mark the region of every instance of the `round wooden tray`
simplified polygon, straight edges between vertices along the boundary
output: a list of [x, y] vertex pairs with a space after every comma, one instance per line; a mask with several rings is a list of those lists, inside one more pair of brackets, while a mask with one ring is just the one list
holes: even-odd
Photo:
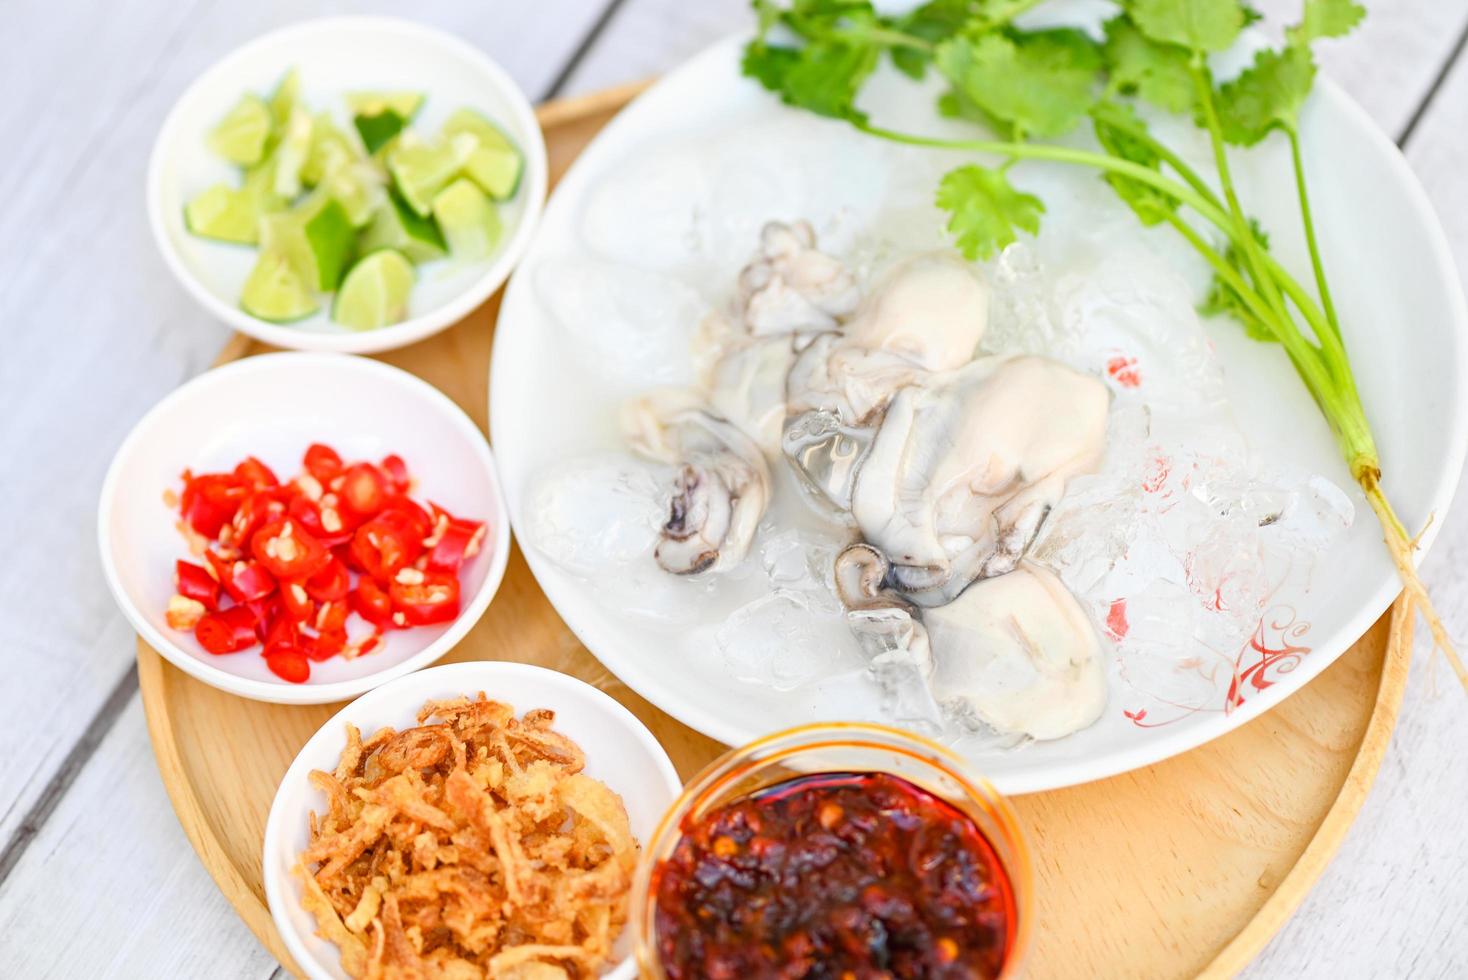
[[[1250, 960], [1292, 912], [1337, 849], [1368, 791], [1393, 729], [1410, 657], [1410, 617], [1388, 614], [1334, 665], [1278, 708], [1200, 749], [1151, 767], [1088, 785], [1015, 799], [1036, 853], [1038, 913], [1030, 977], [1099, 975], [1160, 977], [1229, 977]], [[160, 771], [182, 825], [210, 874], [258, 938], [288, 968], [295, 969], [272, 924], [261, 883], [261, 854], [265, 819], [279, 781], [299, 748], [339, 706], [281, 706], [226, 695], [183, 674], [139, 640], [138, 659], [143, 700]], [[686, 779], [724, 748], [674, 720], [631, 691], [591, 656], [558, 618], [516, 548], [499, 594], [480, 623], [446, 660], [517, 660], [563, 670], [606, 690], [636, 713], [661, 741]], [[456, 327], [425, 342], [381, 356], [437, 385], [487, 430], [487, 377], [497, 297]], [[582, 99], [553, 103], [540, 109], [555, 178], [638, 87], [631, 86]], [[266, 349], [237, 336], [221, 355], [223, 362]]]

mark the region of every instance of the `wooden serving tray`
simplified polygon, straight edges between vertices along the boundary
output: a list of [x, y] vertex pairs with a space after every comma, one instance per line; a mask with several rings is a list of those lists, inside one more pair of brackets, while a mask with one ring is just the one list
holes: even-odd
[[[1282, 925], [1336, 851], [1375, 777], [1393, 728], [1410, 658], [1410, 617], [1389, 613], [1327, 671], [1276, 709], [1202, 748], [1154, 766], [1087, 785], [1020, 797], [1014, 803], [1029, 832], [1036, 861], [1036, 940], [1027, 975], [1037, 978], [1086, 976], [1227, 977], [1243, 967]], [[262, 844], [266, 817], [279, 781], [298, 750], [340, 705], [286, 706], [249, 701], [216, 690], [180, 672], [140, 640], [138, 658], [142, 694], [158, 764], [180, 822], [210, 874], [256, 936], [288, 968], [296, 971], [268, 915], [262, 882]], [[623, 685], [580, 644], [545, 598], [516, 547], [500, 591], [483, 619], [445, 660], [517, 660], [557, 669], [589, 681], [625, 703], [658, 736], [686, 780], [724, 748], [676, 721]], [[450, 395], [486, 431], [488, 367], [498, 296], [452, 329], [380, 358], [420, 376]], [[549, 145], [552, 181], [641, 86], [631, 86], [547, 105], [538, 112]], [[237, 335], [221, 354], [221, 363], [260, 352], [266, 348]]]

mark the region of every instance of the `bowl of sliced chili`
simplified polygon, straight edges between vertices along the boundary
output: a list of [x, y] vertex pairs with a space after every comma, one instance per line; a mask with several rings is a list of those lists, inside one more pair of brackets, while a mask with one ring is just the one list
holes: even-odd
[[1030, 925], [1031, 867], [1021, 831], [1009, 804], [956, 754], [919, 736], [878, 725], [830, 722], [777, 733], [726, 754], [693, 779], [644, 850], [633, 888], [632, 917], [642, 973], [657, 978], [788, 976], [1012, 977], [1019, 973], [1026, 955]]
[[372, 360], [341, 355], [292, 353], [255, 356], [208, 372], [173, 392], [142, 419], [120, 448], [105, 479], [99, 509], [99, 541], [106, 577], [121, 608], [145, 640], [174, 665], [211, 685], [247, 697], [284, 703], [327, 703], [351, 697], [443, 657], [480, 618], [498, 588], [508, 559], [510, 530], [492, 455], [480, 428], [441, 392], [406, 372]]

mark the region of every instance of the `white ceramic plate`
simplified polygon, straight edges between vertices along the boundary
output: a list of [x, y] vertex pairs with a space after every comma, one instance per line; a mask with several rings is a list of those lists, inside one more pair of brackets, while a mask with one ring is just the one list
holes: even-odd
[[[175, 666], [214, 687], [257, 700], [299, 704], [328, 703], [346, 699], [431, 663], [446, 654], [480, 618], [501, 583], [510, 550], [508, 517], [489, 447], [473, 422], [442, 393], [405, 371], [368, 359], [336, 354], [284, 353], [255, 356], [209, 371], [175, 390], [138, 423], [119, 449], [103, 482], [97, 532], [105, 574], [118, 604], [144, 639]], [[488, 521], [486, 545], [461, 575], [461, 615], [451, 623], [389, 632], [378, 649], [352, 661], [338, 656], [312, 666], [308, 682], [291, 684], [270, 673], [258, 647], [218, 657], [202, 649], [192, 635], [169, 629], [163, 616], [174, 587], [174, 562], [190, 554], [175, 525], [177, 514], [162, 501], [165, 490], [180, 491], [179, 474], [187, 467], [198, 473], [232, 468], [249, 454], [257, 456], [283, 478], [300, 472], [303, 450], [317, 440], [335, 447], [346, 460], [378, 460], [391, 452], [400, 454], [419, 483], [413, 497], [438, 503], [452, 513]]]
[[[307, 21], [264, 35], [231, 53], [192, 83], [171, 110], [155, 142], [148, 173], [148, 213], [155, 240], [171, 271], [198, 302], [233, 328], [275, 346], [292, 349], [369, 353], [411, 344], [456, 323], [486, 300], [506, 279], [530, 241], [541, 212], [547, 185], [547, 164], [543, 137], [529, 102], [511, 78], [481, 51], [450, 35], [411, 22], [383, 17], [334, 17]], [[215, 156], [206, 145], [207, 134], [246, 91], [267, 95], [292, 66], [300, 70], [302, 101], [314, 111], [329, 111], [345, 133], [353, 131], [342, 96], [354, 90], [422, 91], [428, 98], [412, 125], [418, 133], [431, 136], [456, 108], [475, 108], [504, 128], [524, 154], [524, 172], [516, 197], [499, 206], [506, 232], [494, 253], [482, 262], [459, 266], [445, 260], [422, 266], [410, 298], [409, 320], [376, 330], [355, 333], [330, 321], [328, 300], [316, 315], [284, 326], [257, 319], [240, 309], [238, 297], [259, 253], [256, 248], [212, 241], [189, 234], [182, 219], [185, 202], [217, 182], [238, 183], [238, 169]]]
[[[681, 791], [681, 782], [671, 761], [651, 733], [624, 707], [600, 690], [570, 676], [535, 666], [503, 662], [475, 662], [441, 666], [405, 677], [361, 697], [333, 716], [303, 747], [282, 780], [268, 816], [263, 851], [265, 889], [274, 922], [297, 964], [314, 980], [344, 980], [336, 946], [316, 936], [314, 918], [301, 907], [302, 885], [290, 872], [300, 852], [309, 845], [308, 812], [325, 812], [326, 796], [307, 782], [311, 769], [334, 770], [345, 742], [345, 725], [351, 722], [366, 736], [383, 725], [403, 729], [416, 725], [416, 714], [426, 701], [485, 693], [487, 697], [510, 704], [518, 715], [535, 708], [549, 708], [556, 713], [554, 728], [579, 744], [586, 753], [586, 774], [605, 783], [624, 799], [632, 832], [639, 842], [648, 842], [662, 815]], [[636, 974], [628, 928], [615, 948], [624, 958], [604, 976], [628, 980]]]
[[[538, 235], [501, 307], [493, 364], [491, 412], [512, 518], [523, 542], [527, 490], [535, 474], [557, 460], [616, 440], [611, 398], [658, 384], [659, 377], [617, 378], [616, 350], [578, 357], [575, 336], [596, 343], [594, 329], [570, 335], [543, 280], [569, 256], [594, 264], [632, 231], [614, 215], [640, 212], [644, 224], [670, 230], [659, 240], [643, 234], [639, 261], [652, 272], [675, 265], [696, 244], [708, 260], [747, 256], [764, 220], [807, 216], [829, 225], [836, 208], [872, 221], [903, 174], [883, 173], [870, 139], [854, 134], [827, 171], [829, 179], [792, 190], [775, 179], [789, 152], [768, 134], [831, 127], [835, 141], [847, 127], [785, 108], [737, 71], [741, 38], [711, 48], [664, 79], [615, 119], [583, 153], [557, 188]], [[1363, 398], [1381, 448], [1386, 488], [1409, 528], [1446, 512], [1462, 466], [1468, 423], [1463, 385], [1468, 317], [1445, 239], [1420, 186], [1396, 148], [1340, 90], [1323, 81], [1302, 116], [1312, 200]], [[1037, 791], [1095, 779], [1157, 761], [1215, 738], [1270, 708], [1328, 666], [1384, 611], [1400, 587], [1365, 501], [1352, 489], [1357, 521], [1321, 562], [1310, 592], [1288, 599], [1263, 625], [1258, 652], [1246, 641], [1235, 669], [1245, 680], [1234, 705], [1174, 712], [1116, 690], [1100, 722], [1067, 738], [974, 759], [1003, 793]], [[851, 707], [800, 688], [785, 693], [738, 682], [711, 652], [712, 630], [705, 624], [679, 631], [640, 628], [598, 601], [590, 588], [529, 545], [526, 558], [559, 613], [591, 651], [637, 691], [687, 724], [729, 744], [792, 724], [839, 717]], [[1353, 486], [1326, 426], [1278, 347], [1250, 342], [1232, 322], [1216, 321], [1208, 329], [1224, 369], [1234, 412], [1256, 453]], [[1277, 253], [1295, 271], [1307, 270], [1288, 164], [1275, 145], [1237, 160], [1243, 195], [1271, 232]], [[915, 131], [939, 131], [929, 98], [905, 83], [885, 80], [868, 87], [873, 115]], [[749, 202], [747, 219], [734, 228], [700, 220], [699, 209], [713, 194]], [[645, 191], [619, 213], [596, 190], [616, 173], [638, 175]], [[724, 141], [704, 171], [670, 163], [683, 146]], [[1045, 195], [1065, 192], [1056, 174], [1020, 167], [1015, 180], [1047, 179]], [[703, 286], [711, 296], [727, 288], [729, 272]], [[1046, 234], [1065, 233], [1049, 213]], [[1076, 182], [1095, 181], [1090, 173], [1074, 172]]]

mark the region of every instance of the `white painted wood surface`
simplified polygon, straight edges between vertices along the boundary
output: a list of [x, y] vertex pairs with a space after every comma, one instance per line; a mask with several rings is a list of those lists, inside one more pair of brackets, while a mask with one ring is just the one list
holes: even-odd
[[[239, 922], [187, 847], [157, 776], [130, 670], [133, 638], [102, 583], [93, 544], [95, 495], [110, 454], [132, 423], [161, 395], [208, 364], [226, 337], [169, 278], [147, 235], [140, 191], [148, 148], [165, 111], [189, 80], [232, 47], [274, 26], [348, 7], [324, 0], [101, 4], [9, 0], [0, 45], [0, 131], [8, 134], [0, 161], [0, 447], [9, 461], [0, 485], [7, 560], [0, 564], [0, 645], [6, 666], [0, 709], [0, 848], [22, 836], [29, 844], [0, 885], [0, 975], [22, 977], [269, 977], [277, 967]], [[1342, 852], [1294, 918], [1246, 973], [1251, 977], [1468, 977], [1468, 849], [1461, 812], [1468, 795], [1468, 705], [1447, 671], [1418, 657], [1398, 731], [1375, 790]], [[743, 0], [620, 0], [574, 66], [571, 59], [609, 8], [604, 0], [432, 4], [413, 7], [373, 0], [350, 10], [405, 13], [458, 33], [498, 58], [533, 97], [543, 97], [570, 66], [561, 95], [661, 72], [749, 20]], [[1325, 69], [1394, 137], [1412, 127], [1406, 150], [1447, 227], [1462, 272], [1468, 271], [1468, 62], [1457, 58], [1468, 23], [1468, 0], [1367, 0], [1372, 15], [1361, 32], [1325, 52]], [[1424, 571], [1454, 634], [1468, 639], [1468, 495], [1456, 503]], [[1266, 0], [1266, 14], [1288, 16], [1299, 0]], [[110, 697], [121, 709], [91, 724]], [[44, 816], [33, 838], [26, 817]]]

